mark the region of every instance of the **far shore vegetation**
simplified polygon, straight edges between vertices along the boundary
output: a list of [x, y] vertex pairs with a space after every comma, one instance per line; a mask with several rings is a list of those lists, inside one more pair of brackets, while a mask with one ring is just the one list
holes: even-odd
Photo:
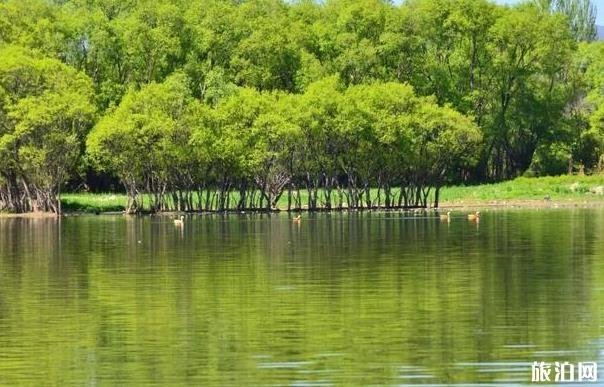
[[[515, 5], [500, 5], [487, 0], [409, 0], [398, 4], [385, 0], [329, 0], [323, 1], [231, 0], [6, 0], [0, 2], [0, 211], [9, 213], [81, 211], [169, 212], [174, 211], [244, 211], [426, 208], [464, 198], [487, 200], [521, 197], [596, 196], [604, 165], [604, 42], [596, 41], [595, 8], [590, 0], [528, 0]], [[529, 180], [518, 176], [561, 176], [591, 182], [570, 189], [564, 177]], [[82, 191], [115, 193], [104, 195], [78, 194]]]

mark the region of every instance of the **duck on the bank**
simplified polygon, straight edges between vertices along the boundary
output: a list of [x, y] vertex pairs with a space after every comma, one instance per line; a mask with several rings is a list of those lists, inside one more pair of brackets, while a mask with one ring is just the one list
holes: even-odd
[[184, 226], [184, 216], [181, 215], [179, 219], [174, 219], [174, 225], [178, 227]]
[[478, 221], [480, 218], [480, 213], [481, 212], [477, 211], [473, 214], [468, 214], [468, 220], [473, 221]]
[[299, 215], [295, 217], [291, 220], [294, 222], [295, 222], [299, 223], [301, 220], [301, 215]]
[[451, 212], [449, 210], [447, 213], [443, 215], [442, 213], [440, 216], [440, 220], [443, 221], [450, 221], [451, 219], [451, 215], [450, 217]]

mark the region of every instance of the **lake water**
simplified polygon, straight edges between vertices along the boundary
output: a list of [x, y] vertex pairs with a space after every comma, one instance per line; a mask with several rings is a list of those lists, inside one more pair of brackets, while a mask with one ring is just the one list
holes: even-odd
[[600, 381], [604, 380], [604, 209], [488, 210], [478, 224], [469, 222], [459, 211], [448, 225], [433, 217], [416, 217], [397, 212], [306, 214], [300, 224], [292, 223], [287, 215], [219, 215], [187, 217], [184, 229], [177, 229], [169, 217], [82, 216], [61, 219], [0, 219], [0, 385], [104, 385], [125, 384], [264, 385], [325, 385], [494, 383], [529, 384], [532, 361], [600, 361]]

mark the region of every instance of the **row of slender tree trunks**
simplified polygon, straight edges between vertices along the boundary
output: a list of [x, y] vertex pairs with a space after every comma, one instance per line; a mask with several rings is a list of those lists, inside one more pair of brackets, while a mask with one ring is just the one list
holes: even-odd
[[0, 211], [15, 213], [38, 212], [48, 212], [57, 214], [61, 214], [61, 203], [59, 199], [60, 193], [58, 188], [39, 187], [38, 185], [30, 183], [25, 179], [12, 176], [4, 176], [4, 182], [0, 186]]
[[266, 212], [283, 210], [290, 211], [314, 211], [416, 208], [438, 207], [439, 193], [439, 186], [419, 184], [393, 185], [383, 184], [375, 187], [365, 183], [359, 185], [343, 184], [335, 179], [323, 179], [322, 185], [318, 180], [308, 180], [298, 184], [290, 181], [280, 189], [259, 184], [251, 184], [247, 181], [238, 182], [226, 179], [216, 184], [202, 184], [185, 187], [177, 187], [166, 184], [156, 186], [154, 190], [140, 189], [133, 185], [126, 185], [128, 200], [125, 213], [150, 212], [171, 212], [175, 211], [192, 212], [210, 212], [253, 211]]
[[[197, 212], [259, 211], [266, 212], [282, 210], [293, 211], [313, 211], [414, 208], [438, 207], [439, 185], [423, 180], [390, 182], [384, 181], [376, 185], [364, 180], [347, 176], [342, 177], [314, 176], [308, 175], [303, 179], [293, 179], [285, 175], [262, 178], [236, 180], [228, 177], [209, 183], [197, 183], [191, 178], [183, 178], [176, 183], [171, 183], [154, 178], [149, 178], [142, 184], [135, 179], [123, 182], [128, 199], [125, 212], [129, 213], [150, 212], [155, 213], [176, 211]], [[0, 211], [17, 213], [34, 212], [48, 212], [61, 214], [60, 192], [59, 188], [41, 188], [22, 179], [4, 175], [0, 188]]]

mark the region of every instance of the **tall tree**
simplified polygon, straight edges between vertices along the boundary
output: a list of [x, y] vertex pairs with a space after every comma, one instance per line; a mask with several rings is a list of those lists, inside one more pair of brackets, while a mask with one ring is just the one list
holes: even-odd
[[132, 90], [126, 95], [118, 107], [104, 116], [94, 128], [88, 137], [87, 144], [88, 157], [96, 167], [117, 174], [127, 191], [129, 200], [126, 212], [135, 212], [141, 209], [143, 198], [140, 193], [146, 192], [152, 195], [151, 210], [159, 211], [165, 208], [168, 193], [179, 190], [188, 180], [187, 171], [182, 168], [191, 165], [186, 158], [193, 156], [192, 148], [189, 148], [190, 128], [187, 124], [187, 116], [190, 111], [191, 98], [186, 79], [182, 73], [176, 73], [160, 84], [152, 83], [138, 91]]
[[45, 58], [20, 47], [8, 46], [0, 50], [0, 138], [0, 201], [10, 210], [18, 212], [37, 211], [61, 212], [59, 196], [62, 186], [74, 171], [82, 153], [83, 140], [94, 117], [93, 88], [89, 78], [55, 59]]
[[564, 14], [567, 18], [571, 32], [577, 41], [592, 41], [596, 39], [597, 35], [596, 23], [597, 9], [591, 0], [534, 0], [541, 9], [551, 12], [560, 13]]

